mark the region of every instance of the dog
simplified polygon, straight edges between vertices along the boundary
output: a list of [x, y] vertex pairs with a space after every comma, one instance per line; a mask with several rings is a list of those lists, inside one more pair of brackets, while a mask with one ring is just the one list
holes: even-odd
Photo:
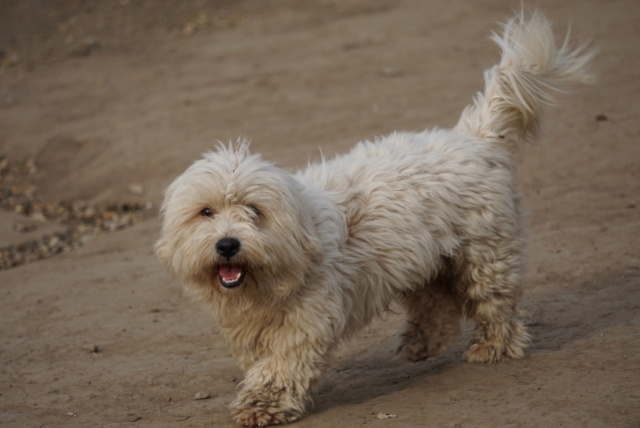
[[591, 81], [588, 64], [593, 54], [583, 46], [571, 50], [566, 42], [557, 48], [549, 21], [537, 11], [527, 18], [521, 13], [504, 24], [502, 33], [491, 36], [501, 50], [501, 62], [485, 72], [484, 90], [478, 93], [452, 130], [437, 129], [414, 133], [398, 132], [376, 140], [360, 142], [350, 153], [313, 164], [292, 174], [250, 152], [248, 141], [224, 144], [195, 162], [166, 189], [161, 215], [164, 223], [155, 251], [172, 273], [212, 308], [215, 321], [245, 374], [237, 399], [231, 405], [239, 426], [264, 426], [293, 422], [303, 415], [337, 345], [385, 311], [396, 298], [409, 316], [398, 352], [414, 362], [440, 353], [459, 331], [461, 316], [476, 322], [475, 333], [464, 357], [471, 362], [495, 363], [505, 359], [522, 358], [530, 340], [516, 308], [522, 292], [525, 226], [514, 176], [514, 154], [521, 143], [539, 140], [542, 111], [568, 83]]

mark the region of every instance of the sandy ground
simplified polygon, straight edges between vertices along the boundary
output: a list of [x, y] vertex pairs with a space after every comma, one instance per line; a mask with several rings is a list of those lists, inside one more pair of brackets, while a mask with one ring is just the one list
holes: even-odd
[[[152, 202], [145, 221], [123, 231], [97, 237], [76, 251], [0, 272], [0, 425], [4, 427], [177, 427], [230, 426], [228, 409], [242, 375], [213, 326], [206, 308], [190, 300], [154, 257], [152, 247], [160, 229], [157, 211], [163, 188], [202, 152], [218, 141], [250, 136], [254, 150], [292, 170], [320, 155], [346, 152], [356, 141], [396, 130], [417, 130], [433, 126], [451, 126], [481, 84], [482, 70], [498, 60], [497, 50], [487, 36], [520, 5], [520, 1], [288, 1], [53, 1], [0, 1], [0, 154], [15, 162], [33, 156], [38, 166], [36, 181], [41, 197], [51, 201], [84, 200], [94, 203]], [[600, 52], [594, 63], [600, 82], [568, 96], [548, 115], [546, 143], [521, 150], [518, 175], [530, 212], [530, 250], [523, 305], [534, 341], [525, 359], [496, 365], [465, 364], [460, 360], [469, 332], [437, 360], [415, 364], [392, 358], [393, 342], [403, 315], [391, 314], [342, 347], [340, 357], [325, 379], [311, 414], [296, 426], [447, 427], [640, 427], [640, 4], [636, 1], [541, 1], [534, 3], [555, 21], [559, 36], [570, 22], [575, 39], [590, 39]], [[22, 216], [0, 210], [0, 248], [28, 238], [12, 227]], [[28, 239], [61, 226], [44, 223]], [[211, 398], [194, 400], [197, 392], [205, 392]], [[396, 416], [377, 420], [378, 413]]]

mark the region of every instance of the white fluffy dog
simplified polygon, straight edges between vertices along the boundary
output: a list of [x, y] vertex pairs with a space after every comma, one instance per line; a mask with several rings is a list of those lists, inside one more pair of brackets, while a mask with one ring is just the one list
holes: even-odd
[[475, 335], [465, 355], [468, 361], [494, 363], [502, 359], [523, 357], [529, 338], [517, 315], [523, 272], [524, 227], [514, 177], [513, 155], [521, 141], [538, 139], [541, 109], [552, 101], [551, 94], [569, 82], [589, 79], [586, 67], [591, 55], [580, 48], [556, 47], [550, 23], [537, 12], [527, 21], [521, 15], [504, 24], [504, 33], [492, 37], [502, 50], [502, 62], [485, 72], [485, 88], [465, 110], [455, 129], [393, 134], [373, 142], [361, 142], [348, 154], [310, 166], [293, 175], [249, 152], [248, 143], [236, 143], [203, 156], [169, 186], [162, 209], [163, 227], [156, 254], [187, 286], [212, 306], [215, 320], [246, 375], [233, 407], [239, 426], [262, 426], [298, 420], [311, 403], [311, 395], [340, 340], [363, 327], [398, 298], [407, 310], [408, 320], [399, 351], [413, 361], [436, 355], [458, 331], [462, 314], [477, 323]]

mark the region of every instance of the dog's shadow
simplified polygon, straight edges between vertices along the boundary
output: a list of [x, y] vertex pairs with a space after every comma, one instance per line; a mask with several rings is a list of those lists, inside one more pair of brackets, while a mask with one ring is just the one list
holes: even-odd
[[[527, 365], [527, 358], [544, 358], [544, 354], [560, 350], [572, 343], [589, 337], [609, 328], [627, 325], [640, 316], [640, 267], [627, 269], [624, 273], [603, 275], [593, 280], [552, 289], [540, 290], [533, 289], [527, 292], [522, 307], [526, 317], [525, 321], [533, 338], [532, 346], [527, 350], [527, 357], [520, 363]], [[354, 346], [350, 344], [356, 351], [340, 358], [334, 368], [327, 373], [321, 387], [314, 396], [314, 413], [319, 413], [337, 407], [359, 404], [409, 388], [439, 374], [456, 369], [463, 364], [463, 354], [472, 334], [473, 324], [465, 322], [462, 334], [445, 353], [431, 361], [411, 363], [395, 355], [397, 336], [386, 337], [366, 347], [367, 343], [361, 340]], [[398, 326], [402, 315], [393, 315]]]
[[556, 289], [537, 292], [534, 290], [526, 295], [524, 303], [525, 309], [528, 313], [528, 328], [533, 337], [533, 344], [526, 354], [534, 355], [563, 349], [566, 345], [591, 336], [609, 328], [628, 325], [640, 317], [640, 266], [632, 266], [621, 272], [605, 273], [588, 281], [572, 283], [571, 279], [555, 279], [560, 283], [565, 283]]
[[[437, 358], [415, 363], [410, 362], [397, 355], [398, 333], [384, 338], [376, 342], [372, 339], [355, 339], [356, 344], [347, 343], [345, 347], [354, 347], [360, 350], [341, 356], [329, 372], [325, 374], [321, 387], [314, 396], [314, 413], [319, 413], [332, 408], [366, 402], [380, 396], [385, 396], [423, 382], [427, 378], [454, 368], [461, 364], [464, 351], [472, 333], [472, 325], [466, 322], [461, 336], [452, 343], [449, 349]], [[401, 325], [399, 321], [402, 315], [392, 315], [391, 323]]]

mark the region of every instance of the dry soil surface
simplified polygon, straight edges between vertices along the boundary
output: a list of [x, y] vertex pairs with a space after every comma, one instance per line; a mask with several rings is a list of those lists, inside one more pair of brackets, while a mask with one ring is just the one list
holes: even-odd
[[[310, 159], [347, 151], [356, 141], [397, 130], [419, 130], [434, 126], [451, 126], [481, 84], [482, 71], [498, 60], [497, 50], [487, 36], [520, 7], [520, 1], [304, 1], [55, 0], [3, 0], [0, 5], [0, 152], [11, 166], [33, 158], [37, 169], [31, 179], [41, 201], [84, 201], [92, 206], [151, 202], [143, 221], [120, 231], [85, 236], [78, 249], [0, 272], [0, 424], [4, 427], [178, 427], [229, 426], [233, 422], [227, 408], [242, 377], [204, 307], [191, 301], [155, 258], [152, 247], [159, 233], [158, 208], [163, 187], [216, 141], [251, 137], [253, 150], [289, 169], [301, 167]], [[327, 374], [311, 413], [296, 426], [447, 427], [639, 427], [640, 423], [640, 3], [636, 1], [541, 0], [524, 7], [539, 7], [554, 21], [560, 38], [570, 23], [575, 40], [590, 39], [599, 52], [593, 66], [599, 76], [597, 84], [566, 95], [546, 118], [546, 142], [521, 149], [518, 176], [530, 213], [530, 249], [523, 306], [534, 341], [525, 359], [494, 365], [467, 364], [460, 361], [469, 332], [436, 360], [415, 364], [393, 358], [393, 344], [403, 315], [393, 313], [342, 347], [339, 358]], [[15, 245], [65, 227], [46, 217], [26, 218], [5, 205], [0, 211], [0, 248]]]

